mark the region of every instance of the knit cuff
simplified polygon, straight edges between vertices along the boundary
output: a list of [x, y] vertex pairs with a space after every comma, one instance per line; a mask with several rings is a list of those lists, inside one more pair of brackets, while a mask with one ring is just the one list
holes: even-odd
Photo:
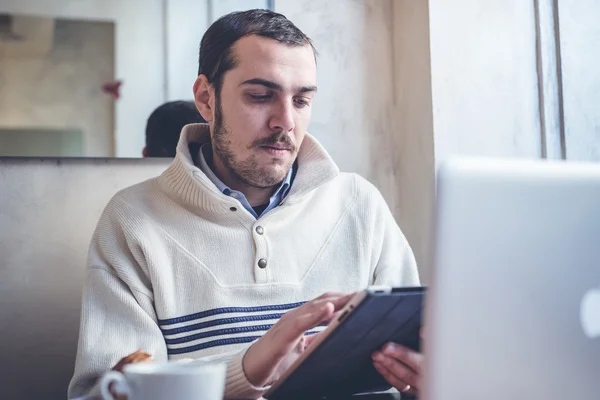
[[229, 362], [227, 369], [227, 375], [225, 393], [225, 398], [230, 399], [259, 399], [271, 386], [260, 387], [256, 387], [249, 382], [243, 369], [243, 360], [247, 350], [247, 349], [238, 354], [234, 359]]

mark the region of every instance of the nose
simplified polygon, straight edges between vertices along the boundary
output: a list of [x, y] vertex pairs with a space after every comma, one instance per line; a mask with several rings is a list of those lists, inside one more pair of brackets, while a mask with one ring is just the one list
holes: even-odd
[[283, 100], [276, 105], [278, 106], [275, 107], [269, 123], [270, 127], [273, 131], [278, 131], [289, 132], [293, 130], [295, 126], [294, 116], [294, 112], [293, 99]]

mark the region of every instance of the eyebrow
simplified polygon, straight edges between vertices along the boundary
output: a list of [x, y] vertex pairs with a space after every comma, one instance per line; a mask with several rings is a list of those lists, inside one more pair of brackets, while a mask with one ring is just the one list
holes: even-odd
[[[260, 85], [272, 89], [276, 90], [283, 91], [283, 87], [277, 83], [267, 80], [259, 78], [253, 78], [243, 82], [238, 86], [247, 85]], [[302, 86], [297, 91], [298, 93], [317, 92], [317, 87], [315, 86]]]

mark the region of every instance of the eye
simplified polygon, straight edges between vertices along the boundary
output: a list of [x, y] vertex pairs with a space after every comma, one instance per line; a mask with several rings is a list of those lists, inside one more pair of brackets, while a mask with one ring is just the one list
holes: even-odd
[[257, 94], [248, 94], [252, 101], [257, 102], [263, 102], [267, 101], [272, 98], [272, 95], [270, 94], [259, 95]]
[[302, 108], [307, 106], [311, 104], [310, 103], [307, 99], [303, 98], [297, 98], [293, 100], [298, 108]]

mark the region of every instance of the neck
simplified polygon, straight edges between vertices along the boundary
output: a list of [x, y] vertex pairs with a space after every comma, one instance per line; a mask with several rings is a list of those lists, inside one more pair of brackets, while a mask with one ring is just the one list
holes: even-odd
[[273, 186], [265, 188], [256, 187], [248, 184], [239, 179], [230, 169], [225, 166], [219, 157], [215, 157], [213, 152], [212, 163], [211, 167], [214, 173], [223, 183], [233, 190], [243, 193], [249, 204], [253, 207], [264, 205], [269, 203], [271, 197], [275, 192], [278, 186]]

